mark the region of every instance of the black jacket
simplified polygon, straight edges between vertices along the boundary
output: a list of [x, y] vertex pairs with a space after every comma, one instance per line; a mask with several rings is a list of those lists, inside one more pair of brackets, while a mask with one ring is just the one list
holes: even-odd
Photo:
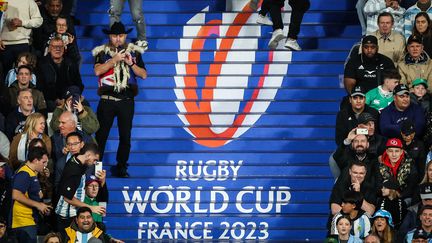
[[53, 62], [52, 58], [48, 55], [39, 61], [36, 71], [36, 76], [38, 77], [37, 88], [43, 92], [45, 99], [47, 103], [47, 108], [50, 113], [56, 108], [55, 101], [57, 99], [63, 99], [66, 89], [70, 86], [75, 85], [79, 87], [82, 91], [84, 88], [79, 70], [79, 65], [67, 58], [64, 58], [60, 66], [59, 66]]

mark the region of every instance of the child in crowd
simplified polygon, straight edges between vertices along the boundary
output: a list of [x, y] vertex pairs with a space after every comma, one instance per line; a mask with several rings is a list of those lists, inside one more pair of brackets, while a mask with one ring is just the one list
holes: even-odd
[[[36, 56], [29, 52], [24, 52], [19, 54], [15, 63], [15, 67], [9, 70], [6, 76], [5, 81], [5, 87], [9, 87], [13, 82], [17, 80], [17, 78], [18, 68], [21, 66], [26, 65], [32, 68], [32, 70], [35, 70], [36, 66], [37, 60]], [[36, 77], [34, 73], [33, 72], [30, 82], [35, 85], [36, 85]]]
[[404, 218], [407, 212], [407, 206], [404, 200], [400, 199], [399, 187], [398, 183], [392, 179], [388, 180], [384, 180], [381, 191], [381, 196], [378, 200], [377, 207], [378, 208], [389, 213], [391, 218], [395, 225], [391, 225], [394, 229], [398, 229]]
[[57, 18], [56, 23], [56, 31], [50, 36], [46, 46], [44, 55], [47, 55], [48, 51], [49, 41], [55, 37], [60, 37], [63, 41], [65, 48], [65, 57], [67, 57], [71, 59], [71, 60], [75, 62], [80, 63], [81, 59], [75, 36], [69, 32], [68, 31], [68, 25], [66, 17], [61, 16]]
[[428, 92], [428, 85], [426, 80], [422, 79], [418, 78], [420, 79], [415, 79], [412, 83], [412, 87], [410, 95], [411, 102], [421, 105], [424, 109], [427, 114], [430, 110], [431, 96]]

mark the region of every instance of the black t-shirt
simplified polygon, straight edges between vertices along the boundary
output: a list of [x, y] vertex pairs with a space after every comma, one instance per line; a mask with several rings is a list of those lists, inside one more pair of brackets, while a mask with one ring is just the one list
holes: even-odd
[[372, 89], [375, 88], [382, 83], [382, 70], [396, 69], [395, 68], [393, 61], [389, 58], [381, 54], [377, 53], [374, 58], [364, 58], [361, 53], [357, 55], [349, 59], [349, 60], [345, 67], [344, 74], [345, 78], [351, 78], [356, 80], [356, 85], [362, 86], [365, 90], [367, 92]]
[[[330, 204], [335, 203], [341, 205], [344, 193], [348, 191], [353, 190], [351, 186], [350, 176], [345, 174], [341, 174], [338, 179], [333, 188], [330, 198]], [[373, 187], [372, 182], [369, 182], [365, 180], [361, 185], [360, 190], [364, 198], [368, 203], [375, 204], [377, 200], [376, 197], [376, 189]]]

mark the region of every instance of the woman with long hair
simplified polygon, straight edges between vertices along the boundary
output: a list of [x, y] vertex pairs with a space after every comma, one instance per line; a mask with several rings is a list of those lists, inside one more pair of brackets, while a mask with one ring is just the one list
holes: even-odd
[[44, 133], [46, 124], [44, 116], [40, 113], [33, 113], [28, 116], [25, 123], [23, 133], [16, 135], [13, 139], [10, 147], [9, 162], [11, 167], [15, 170], [20, 167], [21, 164], [26, 161], [28, 149], [29, 144], [33, 139], [38, 138], [42, 139], [46, 147], [49, 154], [51, 154], [51, 149], [52, 147], [50, 138]]
[[335, 235], [334, 237], [337, 237], [337, 242], [357, 243], [363, 242], [358, 238], [350, 234], [352, 227], [352, 222], [349, 216], [347, 215], [342, 215], [342, 216], [338, 218], [336, 222], [336, 226], [338, 231], [338, 235], [337, 236]]
[[373, 222], [372, 229], [372, 233], [378, 235], [383, 243], [393, 243], [395, 239], [393, 229], [393, 222], [391, 214], [388, 211], [380, 209], [374, 214], [372, 218]]
[[419, 12], [415, 17], [415, 24], [413, 25], [413, 29], [412, 31], [413, 35], [421, 36], [422, 38], [423, 43], [424, 47], [424, 51], [430, 56], [428, 57], [432, 57], [432, 29], [431, 20], [429, 16], [426, 12]]

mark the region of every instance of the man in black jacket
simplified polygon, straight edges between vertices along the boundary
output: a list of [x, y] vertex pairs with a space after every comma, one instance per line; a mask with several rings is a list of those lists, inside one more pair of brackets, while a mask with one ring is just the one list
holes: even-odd
[[49, 54], [43, 58], [38, 62], [37, 73], [38, 80], [37, 85], [38, 89], [43, 92], [47, 105], [48, 112], [52, 112], [56, 106], [60, 104], [64, 94], [66, 93], [67, 88], [74, 85], [79, 87], [82, 91], [84, 88], [79, 70], [79, 66], [68, 58], [64, 57], [64, 44], [61, 38], [56, 37], [51, 39], [48, 50]]

